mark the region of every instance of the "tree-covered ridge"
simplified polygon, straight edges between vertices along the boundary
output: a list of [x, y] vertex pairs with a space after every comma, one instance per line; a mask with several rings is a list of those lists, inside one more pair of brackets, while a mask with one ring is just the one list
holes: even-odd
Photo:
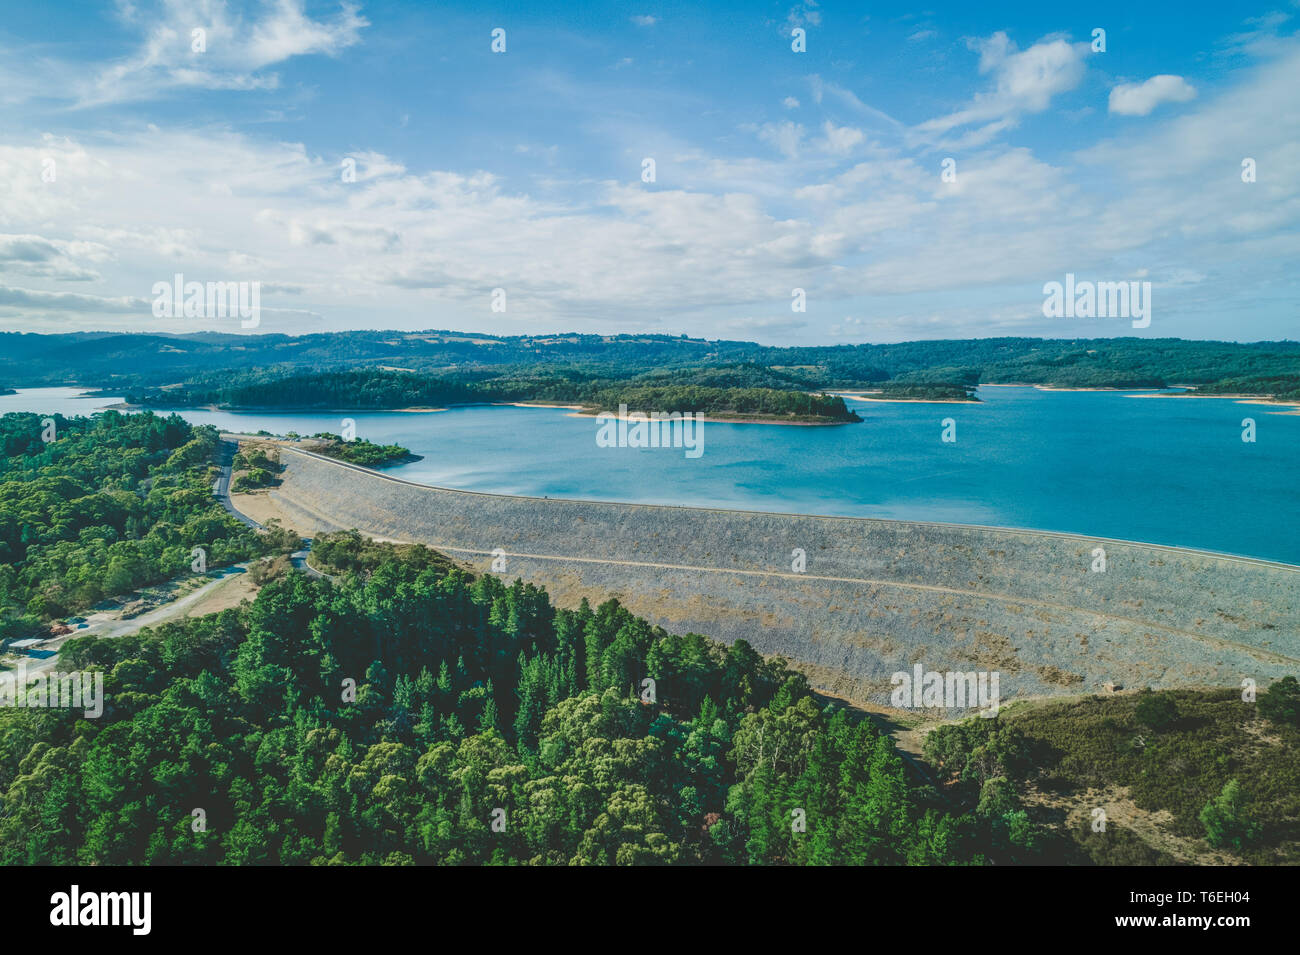
[[[1060, 339], [1008, 338], [920, 341], [893, 344], [783, 347], [658, 335], [552, 335], [498, 336], [440, 330], [408, 332], [366, 330], [296, 336], [276, 335], [71, 333], [63, 335], [0, 333], [0, 375], [11, 385], [63, 384], [69, 381], [139, 394], [164, 385], [206, 383], [209, 394], [243, 373], [245, 384], [319, 371], [404, 369], [443, 380], [445, 391], [425, 396], [426, 405], [465, 400], [522, 400], [503, 393], [523, 382], [536, 389], [551, 382], [624, 382], [644, 376], [644, 383], [820, 391], [867, 387], [887, 381], [921, 384], [1025, 383], [1070, 387], [1156, 387], [1179, 384], [1203, 385], [1240, 378], [1250, 393], [1272, 393], [1267, 379], [1300, 375], [1300, 343], [1290, 341], [1243, 343], [1145, 338]], [[497, 397], [466, 396], [465, 385], [494, 380], [502, 382]], [[359, 407], [350, 400], [338, 407]]]
[[[683, 372], [674, 378], [656, 374], [618, 383], [559, 372], [539, 375], [527, 370], [498, 377], [435, 376], [383, 370], [355, 370], [311, 373], [265, 379], [203, 382], [178, 390], [158, 391], [129, 396], [132, 402], [170, 406], [181, 404], [213, 404], [234, 408], [279, 407], [345, 409], [390, 409], [479, 402], [548, 401], [578, 404], [591, 410], [616, 410], [625, 403], [630, 410], [680, 412], [817, 421], [860, 421], [839, 397], [793, 390], [789, 376], [769, 376], [754, 367]], [[785, 384], [787, 389], [742, 384], [751, 380]], [[692, 384], [694, 378], [725, 385]]]
[[[335, 585], [294, 574], [266, 586], [250, 606], [113, 640], [71, 639], [61, 651], [60, 668], [103, 669], [108, 704], [100, 721], [57, 710], [0, 710], [0, 861], [6, 863], [537, 864], [977, 862], [1008, 857], [989, 834], [1000, 824], [973, 814], [950, 816], [933, 792], [912, 782], [891, 743], [867, 719], [819, 701], [782, 661], [765, 661], [743, 641], [727, 648], [698, 635], [668, 635], [614, 603], [559, 611], [534, 587], [466, 574], [424, 548], [386, 548], [343, 534], [316, 544], [323, 561], [356, 567]], [[192, 825], [196, 807], [206, 815], [202, 832]]]
[[211, 463], [218, 439], [215, 429], [191, 426], [178, 416], [124, 415], [109, 411], [93, 418], [52, 416], [53, 432], [34, 414], [7, 414], [0, 418], [0, 637], [25, 635], [46, 620], [86, 609], [107, 598], [188, 572], [194, 547], [203, 547], [209, 567], [220, 567], [262, 553], [279, 542], [278, 536], [260, 537], [225, 513], [211, 495]]
[[[298, 340], [279, 349], [252, 349], [277, 364], [250, 366], [249, 355], [230, 352], [231, 369], [191, 374], [181, 387], [130, 389], [130, 400], [154, 406], [216, 404], [232, 407], [365, 408], [433, 407], [479, 401], [541, 401], [617, 407], [616, 392], [650, 387], [724, 389], [728, 413], [788, 415], [789, 411], [763, 412], [760, 407], [785, 407], [785, 399], [757, 396], [765, 391], [813, 395], [840, 390], [881, 389], [886, 397], [922, 400], [973, 400], [971, 390], [981, 383], [1046, 385], [1060, 387], [1156, 388], [1179, 384], [1202, 386], [1207, 393], [1242, 393], [1293, 397], [1300, 383], [1300, 345], [1289, 342], [1245, 344], [1138, 339], [1059, 340], [992, 339], [830, 347], [774, 348], [743, 343], [648, 337], [555, 336], [543, 339], [480, 339], [471, 344], [453, 337], [388, 337], [382, 346], [393, 350], [383, 361], [356, 358], [359, 333], [337, 333], [348, 338]], [[285, 351], [323, 356], [317, 366], [283, 361]], [[828, 420], [852, 420], [832, 414]]]
[[1196, 392], [1206, 394], [1269, 394], [1279, 400], [1292, 401], [1300, 401], [1300, 373], [1291, 375], [1257, 376], [1242, 378], [1230, 378], [1197, 387]]

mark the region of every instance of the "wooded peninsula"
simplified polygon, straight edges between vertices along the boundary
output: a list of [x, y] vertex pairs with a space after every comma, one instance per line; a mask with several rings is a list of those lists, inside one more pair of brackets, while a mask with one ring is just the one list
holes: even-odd
[[225, 408], [384, 410], [492, 402], [538, 402], [576, 405], [588, 410], [610, 410], [624, 403], [634, 410], [695, 411], [713, 416], [828, 423], [860, 420], [839, 395], [845, 392], [874, 392], [888, 400], [973, 401], [980, 384], [1028, 384], [1059, 388], [1159, 389], [1182, 384], [1201, 394], [1243, 394], [1276, 401], [1300, 401], [1300, 342], [1239, 343], [1132, 338], [1098, 339], [1001, 338], [809, 347], [781, 347], [660, 335], [599, 335], [497, 336], [447, 331], [352, 331], [298, 336], [273, 335], [76, 333], [64, 335], [0, 333], [0, 378], [19, 387], [78, 384], [125, 396], [133, 404], [158, 408], [215, 405]]

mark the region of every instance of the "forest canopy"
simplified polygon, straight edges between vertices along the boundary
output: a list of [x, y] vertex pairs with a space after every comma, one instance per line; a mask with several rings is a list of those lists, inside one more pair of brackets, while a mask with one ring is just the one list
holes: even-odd
[[109, 410], [93, 418], [52, 415], [47, 426], [37, 414], [11, 413], [0, 417], [0, 638], [27, 635], [49, 620], [84, 610], [106, 599], [189, 572], [193, 548], [202, 547], [207, 564], [215, 569], [267, 552], [283, 543], [278, 535], [259, 536], [225, 512], [212, 495], [212, 463], [218, 439], [215, 429], [190, 425], [178, 416], [124, 415]]

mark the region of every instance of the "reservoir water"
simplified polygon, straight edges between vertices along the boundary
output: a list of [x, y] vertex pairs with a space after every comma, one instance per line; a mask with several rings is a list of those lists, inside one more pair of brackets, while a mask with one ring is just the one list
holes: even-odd
[[[1284, 408], [1223, 399], [1144, 397], [1144, 392], [1065, 392], [1023, 387], [982, 387], [978, 404], [849, 402], [864, 419], [860, 424], [810, 427], [706, 422], [703, 455], [689, 459], [681, 448], [597, 447], [595, 419], [565, 409], [475, 406], [423, 413], [353, 412], [358, 438], [406, 446], [424, 459], [387, 471], [407, 480], [461, 489], [513, 494], [1018, 527], [1197, 548], [1300, 564], [1300, 417]], [[340, 432], [343, 415], [336, 413], [233, 413], [179, 409], [186, 420], [240, 432]], [[75, 389], [31, 389], [0, 398], [0, 411], [87, 414], [121, 399], [83, 399]], [[1255, 442], [1243, 442], [1243, 418], [1255, 419]], [[941, 441], [945, 418], [955, 421], [955, 442]]]

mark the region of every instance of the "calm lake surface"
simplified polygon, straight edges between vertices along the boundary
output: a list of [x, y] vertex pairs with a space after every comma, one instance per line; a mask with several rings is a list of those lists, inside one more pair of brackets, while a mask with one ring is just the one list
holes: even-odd
[[[597, 422], [564, 409], [476, 406], [431, 413], [352, 413], [360, 438], [406, 446], [425, 459], [387, 472], [408, 480], [462, 489], [513, 494], [1019, 527], [1199, 548], [1300, 564], [1300, 415], [1280, 414], [1281, 408], [1220, 399], [1142, 398], [1139, 392], [1051, 392], [1028, 387], [984, 387], [978, 404], [850, 403], [864, 423], [829, 427], [705, 423], [703, 456], [687, 459], [682, 449], [601, 448], [596, 445]], [[343, 415], [318, 413], [239, 413], [178, 410], [189, 421], [241, 432], [340, 432]], [[0, 399], [0, 410], [85, 415], [121, 399], [78, 399], [79, 390], [29, 389]], [[1256, 420], [1257, 442], [1242, 442], [1242, 418]], [[942, 443], [943, 418], [956, 420], [956, 443]]]

